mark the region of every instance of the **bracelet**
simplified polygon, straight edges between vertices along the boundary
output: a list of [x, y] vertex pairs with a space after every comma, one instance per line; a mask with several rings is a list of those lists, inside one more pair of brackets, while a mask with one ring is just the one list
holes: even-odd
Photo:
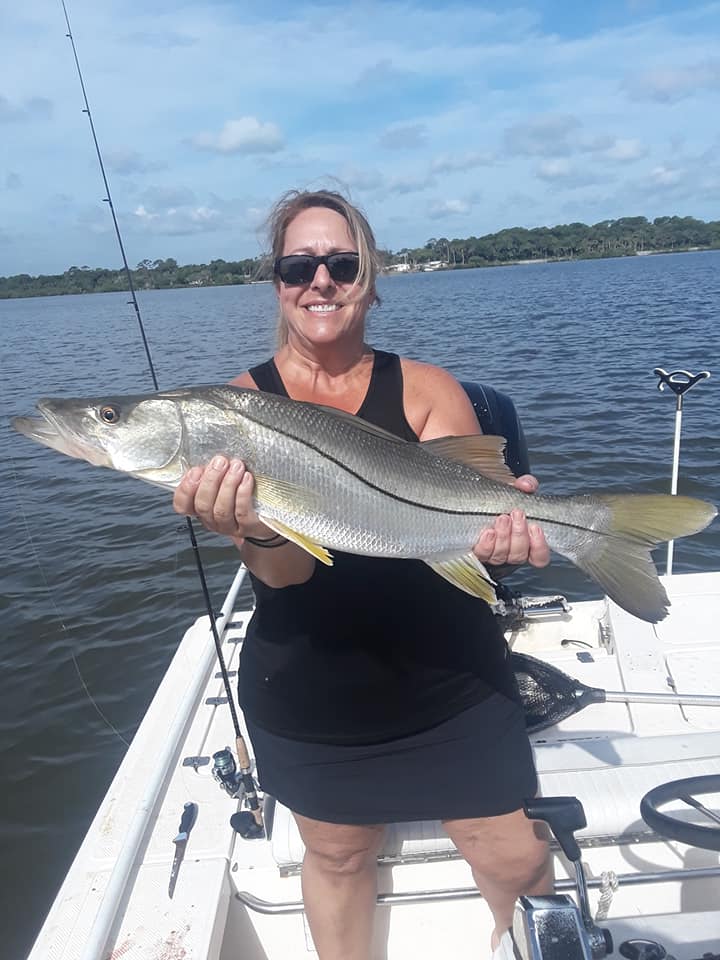
[[244, 540], [258, 547], [271, 549], [282, 546], [290, 541], [286, 538], [276, 532], [272, 537], [260, 539], [262, 538], [245, 537]]

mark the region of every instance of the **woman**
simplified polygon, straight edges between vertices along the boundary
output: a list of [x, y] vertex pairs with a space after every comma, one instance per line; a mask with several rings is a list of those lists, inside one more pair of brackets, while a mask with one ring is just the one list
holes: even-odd
[[[439, 818], [466, 861], [494, 916], [493, 948], [510, 924], [516, 896], [552, 891], [547, 845], [537, 827], [523, 816], [522, 801], [537, 791], [535, 772], [504, 640], [487, 605], [450, 585], [420, 561], [370, 559], [336, 553], [330, 569], [262, 524], [252, 507], [253, 478], [241, 463], [217, 456], [207, 468], [190, 470], [175, 493], [174, 506], [179, 513], [198, 516], [207, 528], [232, 538], [250, 572], [258, 604], [242, 652], [239, 693], [254, 748], [262, 788], [292, 809], [306, 848], [302, 879], [306, 912], [320, 960], [369, 960], [376, 889], [376, 860], [386, 822]], [[290, 193], [278, 203], [271, 221], [275, 284], [280, 310], [279, 346], [272, 360], [238, 376], [233, 385], [272, 391], [354, 413], [410, 441], [479, 433], [478, 421], [462, 387], [446, 370], [372, 349], [365, 341], [365, 318], [376, 297], [377, 254], [372, 231], [363, 216], [339, 194], [324, 191]], [[546, 565], [550, 554], [541, 530], [515, 511], [479, 533], [474, 552], [483, 563]], [[516, 482], [520, 489], [533, 493], [537, 481], [527, 475]]]

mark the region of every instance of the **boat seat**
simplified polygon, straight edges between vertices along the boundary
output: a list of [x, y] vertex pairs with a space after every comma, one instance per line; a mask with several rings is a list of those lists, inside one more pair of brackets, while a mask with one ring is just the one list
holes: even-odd
[[[545, 796], [577, 796], [583, 804], [588, 826], [576, 834], [580, 842], [596, 842], [606, 838], [649, 839], [654, 835], [639, 815], [640, 801], [647, 791], [661, 783], [682, 778], [720, 773], [720, 757], [700, 757], [695, 759], [669, 760], [662, 763], [651, 762], [583, 770], [571, 769], [540, 773], [541, 794]], [[428, 858], [454, 854], [455, 847], [444, 832], [440, 821], [421, 821], [389, 824], [381, 857]], [[303, 861], [304, 846], [292, 814], [282, 803], [276, 801], [271, 840], [273, 858], [281, 869], [296, 867]]]

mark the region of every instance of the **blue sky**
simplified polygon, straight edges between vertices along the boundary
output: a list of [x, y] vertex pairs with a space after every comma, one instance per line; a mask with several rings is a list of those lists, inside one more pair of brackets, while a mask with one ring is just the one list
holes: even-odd
[[[66, 0], [129, 263], [172, 256], [182, 263], [257, 256], [264, 248], [263, 221], [272, 202], [288, 188], [340, 184], [367, 213], [381, 245], [396, 249], [421, 245], [429, 238], [476, 236], [507, 227], [601, 220], [626, 215], [688, 215], [720, 219], [720, 2], [621, 0], [525, 3], [409, 0], [245, 3], [238, 0]], [[59, 0], [27, 0], [3, 9], [0, 45], [0, 275], [59, 272], [72, 265], [118, 267], [120, 263]]]

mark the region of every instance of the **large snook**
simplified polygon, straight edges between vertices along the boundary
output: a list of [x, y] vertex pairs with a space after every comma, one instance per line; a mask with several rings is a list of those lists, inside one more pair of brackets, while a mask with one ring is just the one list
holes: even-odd
[[645, 621], [656, 622], [665, 617], [669, 603], [650, 556], [650, 548], [663, 541], [701, 531], [718, 513], [712, 504], [682, 496], [597, 494], [576, 496], [526, 495], [510, 485], [512, 477], [502, 459], [503, 438], [484, 436], [442, 439], [421, 443], [406, 442], [349, 414], [240, 387], [212, 386], [145, 395], [80, 399], [43, 399], [36, 404], [43, 418], [16, 418], [12, 423], [21, 433], [67, 455], [119, 470], [163, 487], [174, 488], [189, 467], [207, 463], [215, 453], [242, 459], [255, 477], [256, 510], [265, 523], [327, 563], [333, 562], [326, 548], [373, 556], [422, 559], [461, 589], [493, 601], [493, 589], [471, 549], [483, 527], [518, 506], [530, 520], [541, 524], [550, 546], [595, 579], [618, 604]]

